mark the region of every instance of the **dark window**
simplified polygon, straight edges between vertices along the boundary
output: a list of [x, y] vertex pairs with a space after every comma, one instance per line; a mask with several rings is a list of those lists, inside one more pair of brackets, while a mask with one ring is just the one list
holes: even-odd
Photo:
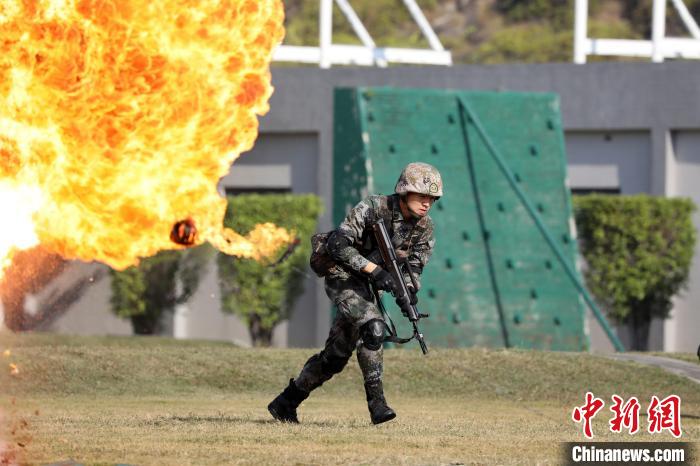
[[570, 192], [574, 195], [578, 195], [601, 194], [605, 194], [614, 195], [621, 194], [620, 188], [572, 188]]
[[226, 187], [225, 192], [226, 196], [229, 196], [241, 194], [269, 194], [273, 193], [278, 194], [291, 193], [291, 188], [242, 188]]

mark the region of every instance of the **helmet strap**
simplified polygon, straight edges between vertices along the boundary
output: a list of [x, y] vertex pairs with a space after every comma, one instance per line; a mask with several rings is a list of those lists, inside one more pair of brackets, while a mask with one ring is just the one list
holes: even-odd
[[408, 195], [407, 193], [404, 193], [399, 195], [400, 207], [403, 215], [405, 215], [406, 211], [410, 216], [411, 217], [415, 219], [419, 219], [422, 217], [415, 212], [410, 209], [408, 205], [407, 199]]

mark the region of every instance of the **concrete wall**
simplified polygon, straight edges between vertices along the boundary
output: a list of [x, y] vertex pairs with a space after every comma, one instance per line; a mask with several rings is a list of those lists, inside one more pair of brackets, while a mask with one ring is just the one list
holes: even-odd
[[129, 321], [119, 318], [109, 311], [109, 299], [111, 295], [109, 271], [108, 267], [96, 263], [86, 264], [75, 261], [68, 266], [64, 272], [38, 293], [25, 298], [25, 307], [29, 312], [44, 311], [49, 317], [35, 330], [84, 335], [132, 335], [132, 329]]
[[[694, 351], [700, 344], [700, 234], [698, 234], [698, 241], [692, 266], [688, 289], [675, 300], [675, 304], [672, 314], [672, 321], [676, 325], [667, 325], [664, 337], [665, 349], [669, 351]], [[670, 183], [669, 195], [689, 197], [700, 207], [700, 131], [679, 130], [673, 132], [671, 139], [673, 155]], [[700, 211], [696, 211], [694, 215], [694, 222], [696, 229], [700, 232]]]
[[[270, 184], [290, 184], [293, 192], [316, 192], [324, 198], [326, 210], [320, 221], [320, 230], [331, 229], [332, 187], [333, 90], [338, 87], [375, 86], [413, 87], [552, 92], [559, 94], [570, 160], [571, 178], [578, 186], [617, 185], [623, 193], [645, 192], [657, 195], [692, 195], [698, 198], [690, 173], [698, 164], [700, 120], [700, 89], [696, 77], [700, 75], [700, 62], [668, 62], [663, 64], [641, 63], [612, 63], [476, 66], [372, 69], [362, 68], [338, 68], [327, 70], [312, 68], [275, 68], [272, 73], [275, 89], [269, 114], [261, 119], [261, 136], [254, 150], [240, 158], [223, 184], [245, 182], [264, 188]], [[322, 344], [329, 328], [328, 301], [316, 279], [309, 279], [306, 293], [288, 327], [278, 332], [277, 343], [298, 346], [317, 346]], [[697, 343], [692, 335], [684, 336], [692, 328], [700, 328], [700, 317], [695, 309], [700, 308], [700, 276], [696, 263], [688, 292], [678, 299], [673, 318], [660, 325], [652, 337], [655, 347], [671, 350], [694, 350]], [[212, 317], [217, 296], [212, 275], [188, 307], [193, 314], [205, 307]], [[207, 334], [202, 324], [184, 318], [176, 327], [190, 336]], [[245, 340], [246, 334], [235, 321], [227, 334]], [[266, 174], [264, 166], [270, 164], [280, 167], [278, 175]], [[598, 344], [601, 350], [609, 347], [603, 338]], [[590, 331], [600, 333], [593, 322]]]
[[649, 192], [651, 187], [651, 160], [652, 154], [650, 133], [642, 131], [633, 132], [629, 131], [567, 131], [565, 137], [568, 165], [568, 175], [571, 189], [588, 189], [617, 190], [622, 194], [633, 194]]
[[[568, 162], [568, 174], [571, 190], [600, 190], [628, 195], [651, 192], [653, 175], [651, 171], [652, 151], [650, 131], [567, 131], [565, 137]], [[592, 349], [603, 351], [613, 351], [613, 347], [603, 329], [597, 323], [590, 309], [588, 313], [589, 329]], [[648, 346], [650, 350], [660, 351], [664, 350], [664, 323], [662, 319], [653, 319], [650, 328]], [[623, 326], [615, 326], [615, 330], [623, 345], [629, 346], [633, 336], [630, 328]]]
[[[700, 88], [693, 77], [700, 73], [700, 62], [668, 62], [662, 64], [640, 63], [593, 63], [582, 66], [569, 64], [465, 66], [448, 69], [423, 68], [357, 69], [282, 69], [272, 73], [277, 92], [271, 99], [272, 112], [262, 120], [262, 128], [278, 131], [285, 129], [307, 131], [311, 128], [319, 133], [320, 163], [318, 168], [319, 192], [325, 199], [329, 213], [332, 202], [332, 94], [334, 87], [377, 86], [450, 88], [504, 91], [554, 92], [560, 95], [562, 116], [567, 138], [567, 147], [572, 151], [573, 165], [607, 165], [614, 168], [622, 193], [645, 192], [656, 195], [671, 195], [670, 187], [676, 173], [671, 171], [674, 156], [670, 141], [672, 132], [677, 128], [700, 129]], [[662, 335], [691, 323], [678, 319], [675, 312], [672, 319], [652, 324], [650, 344], [655, 349], [695, 351], [690, 342], [680, 347]], [[612, 350], [611, 346], [594, 320], [590, 319], [593, 349]], [[677, 306], [700, 307], [700, 303], [689, 294], [679, 299]], [[592, 142], [613, 159], [611, 164], [588, 147]], [[327, 316], [319, 312], [319, 329], [327, 327]], [[700, 279], [694, 276], [689, 285], [691, 290], [700, 288]], [[318, 294], [318, 307], [324, 310], [326, 299], [322, 292]], [[331, 228], [330, 214], [322, 219], [322, 229]], [[692, 315], [693, 328], [700, 328], [700, 316]], [[618, 332], [623, 340], [627, 340], [627, 331], [619, 328]], [[322, 331], [317, 342], [321, 344], [325, 335]], [[605, 143], [621, 151], [605, 149]]]

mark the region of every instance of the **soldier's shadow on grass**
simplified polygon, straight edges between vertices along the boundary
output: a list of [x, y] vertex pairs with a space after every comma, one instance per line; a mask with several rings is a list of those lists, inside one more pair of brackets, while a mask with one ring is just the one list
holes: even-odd
[[151, 421], [151, 423], [160, 424], [182, 423], [187, 424], [202, 424], [206, 423], [221, 424], [250, 424], [265, 425], [294, 426], [302, 425], [307, 426], [326, 427], [362, 428], [367, 426], [353, 421], [345, 423], [341, 421], [315, 421], [302, 419], [300, 424], [284, 423], [271, 418], [257, 418], [244, 416], [226, 415], [207, 415], [189, 414], [187, 415], [179, 415], [163, 416]]
[[189, 415], [174, 415], [160, 418], [159, 421], [163, 423], [180, 423], [193, 424], [210, 423], [233, 424], [271, 424], [278, 423], [278, 421], [271, 419], [266, 419], [254, 418], [243, 416], [219, 415], [200, 415], [193, 414]]

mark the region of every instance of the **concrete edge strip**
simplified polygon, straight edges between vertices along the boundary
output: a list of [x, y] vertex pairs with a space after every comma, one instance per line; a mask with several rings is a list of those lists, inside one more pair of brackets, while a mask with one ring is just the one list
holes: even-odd
[[656, 356], [652, 356], [625, 354], [598, 354], [601, 356], [620, 361], [633, 361], [645, 365], [659, 367], [667, 371], [680, 376], [685, 377], [696, 383], [700, 384], [700, 365], [698, 365], [680, 360], [660, 357]]

